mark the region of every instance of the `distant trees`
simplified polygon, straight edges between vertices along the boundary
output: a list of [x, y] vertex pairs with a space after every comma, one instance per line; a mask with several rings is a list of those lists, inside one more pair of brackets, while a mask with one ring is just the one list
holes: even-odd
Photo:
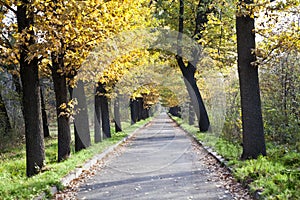
[[[62, 1], [40, 1], [32, 3], [25, 0], [19, 2], [15, 11], [15, 1], [0, 2], [1, 38], [0, 48], [1, 52], [1, 66], [12, 63], [16, 68], [20, 67], [20, 75], [22, 83], [15, 86], [18, 94], [22, 94], [25, 123], [27, 158], [27, 175], [31, 176], [39, 172], [43, 168], [45, 158], [44, 151], [42, 117], [42, 112], [45, 118], [45, 109], [39, 84], [39, 69], [52, 77], [56, 100], [58, 132], [58, 162], [68, 158], [71, 152], [70, 146], [71, 142], [70, 118], [74, 113], [74, 101], [68, 97], [68, 89], [75, 87], [77, 92], [81, 91], [80, 95], [76, 96], [78, 104], [75, 108], [77, 115], [74, 115], [75, 131], [75, 150], [78, 151], [89, 146], [90, 142], [88, 119], [85, 99], [80, 98], [84, 93], [82, 82], [76, 83], [75, 76], [82, 63], [91, 49], [120, 30], [125, 30], [144, 25], [148, 18], [141, 19], [146, 13], [150, 14], [150, 10], [147, 6], [142, 9], [134, 9], [145, 3], [140, 1], [135, 3], [124, 1], [125, 2], [111, 1], [101, 3], [97, 1], [80, 2], [76, 1], [66, 4]], [[109, 96], [102, 96], [104, 100], [101, 104], [102, 119], [105, 123], [101, 124], [106, 137], [110, 137], [110, 122], [108, 106]], [[6, 105], [1, 103], [3, 112]], [[84, 79], [89, 79], [89, 77], [80, 77]], [[121, 8], [115, 12], [116, 7]], [[129, 10], [134, 12], [129, 15]], [[8, 128], [10, 124], [6, 123]]]
[[94, 139], [95, 143], [101, 142], [102, 140], [102, 131], [101, 133], [102, 127], [101, 109], [101, 103], [100, 90], [99, 86], [97, 86], [95, 87], [94, 104]]
[[[197, 69], [197, 65], [200, 58], [201, 50], [196, 47], [190, 47], [194, 49], [189, 49], [191, 56], [187, 62], [185, 58], [182, 57], [182, 47], [181, 45], [183, 34], [187, 34], [197, 42], [200, 41], [202, 32], [208, 20], [207, 17], [211, 11], [209, 7], [211, 3], [210, 1], [200, 1], [196, 3], [192, 1], [188, 1], [180, 0], [178, 6], [172, 2], [174, 9], [170, 10], [164, 8], [169, 6], [163, 1], [157, 1], [156, 6], [157, 12], [163, 12], [157, 15], [158, 18], [163, 18], [165, 23], [173, 28], [179, 32], [178, 37], [178, 43], [176, 59], [178, 65], [182, 73], [185, 84], [194, 109], [198, 120], [198, 124], [200, 131], [204, 132], [209, 130], [210, 124], [208, 116], [203, 100], [196, 82], [195, 76]], [[174, 20], [176, 18], [179, 20]]]
[[121, 120], [120, 109], [120, 104], [119, 100], [120, 98], [117, 92], [117, 95], [114, 101], [113, 109], [114, 111], [114, 118], [115, 128], [115, 132], [121, 132], [122, 130]]
[[147, 108], [147, 106], [144, 99], [147, 96], [145, 95], [142, 97], [137, 97], [134, 99], [131, 98], [130, 101], [130, 106], [131, 120], [131, 124], [133, 124], [141, 120], [143, 120], [149, 117], [149, 109], [151, 108]]
[[100, 110], [101, 117], [100, 117], [102, 128], [101, 126], [103, 133], [103, 139], [110, 138], [111, 136], [109, 110], [109, 100], [107, 96], [107, 92], [108, 93], [105, 87], [105, 84], [99, 82], [97, 86], [96, 95], [98, 96], [97, 99], [98, 99], [97, 102], [94, 103], [98, 104], [99, 102], [99, 105], [97, 106]]
[[0, 131], [4, 131], [4, 135], [7, 135], [10, 130], [11, 130], [11, 126], [10, 121], [7, 110], [5, 106], [5, 105], [4, 101], [2, 97], [1, 90], [0, 91], [0, 115], [1, 119], [0, 123], [1, 127], [5, 127]]
[[89, 122], [88, 112], [86, 96], [84, 85], [84, 83], [82, 80], [78, 80], [77, 82], [76, 91], [75, 89], [76, 92], [71, 94], [71, 99], [76, 99], [77, 101], [75, 106], [74, 107], [75, 111], [76, 111], [75, 115], [74, 124], [74, 133], [75, 147], [75, 151], [79, 151], [88, 147], [91, 145], [90, 133]]
[[[271, 4], [262, 8], [269, 19], [258, 23], [257, 27], [257, 34], [262, 36], [264, 39], [258, 42], [258, 47], [256, 50], [258, 57], [258, 62], [260, 63], [261, 89], [263, 105], [263, 111], [266, 141], [274, 141], [278, 144], [284, 145], [291, 149], [299, 148], [298, 142], [300, 137], [300, 103], [300, 98], [299, 94], [300, 82], [299, 54], [300, 50], [299, 35], [299, 16], [294, 15], [299, 12], [299, 1], [288, 1], [284, 3], [276, 1]], [[273, 15], [269, 15], [272, 11]]]
[[40, 89], [41, 101], [42, 117], [43, 122], [43, 126], [44, 138], [50, 137], [49, 125], [47, 113], [46, 108], [44, 93], [42, 87]]

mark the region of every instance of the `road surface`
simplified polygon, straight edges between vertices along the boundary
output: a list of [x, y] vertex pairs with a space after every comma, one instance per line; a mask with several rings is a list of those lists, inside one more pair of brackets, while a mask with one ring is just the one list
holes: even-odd
[[84, 181], [77, 190], [76, 199], [115, 200], [136, 199], [138, 200], [151, 199], [155, 200], [160, 199], [206, 199], [234, 199], [231, 193], [225, 189], [224, 182], [219, 178], [220, 174], [215, 172], [215, 168], [207, 164], [207, 159], [211, 159], [209, 154], [203, 149], [196, 144], [170, 119], [166, 113], [162, 113], [157, 117], [147, 126], [139, 131], [133, 140], [126, 145], [118, 156], [114, 156], [106, 161], [105, 166], [96, 172], [95, 175]]

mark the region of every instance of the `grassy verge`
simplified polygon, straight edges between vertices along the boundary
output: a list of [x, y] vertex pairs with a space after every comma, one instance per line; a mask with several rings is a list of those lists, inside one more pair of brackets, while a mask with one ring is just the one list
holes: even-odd
[[57, 138], [45, 139], [46, 159], [46, 167], [43, 172], [33, 177], [29, 178], [26, 177], [25, 168], [25, 146], [23, 145], [5, 151], [7, 152], [0, 152], [0, 159], [1, 157], [0, 166], [0, 199], [31, 199], [42, 192], [50, 195], [49, 190], [51, 186], [56, 186], [59, 188], [63, 188], [59, 180], [77, 167], [80, 167], [83, 163], [97, 154], [102, 152], [109, 147], [115, 144], [139, 127], [151, 120], [151, 118], [139, 122], [131, 126], [126, 127], [123, 132], [116, 133], [112, 132], [112, 138], [105, 140], [100, 143], [94, 144], [90, 147], [77, 153], [73, 152], [70, 158], [63, 162], [59, 163], [56, 162], [57, 154]]
[[263, 199], [279, 200], [292, 199], [298, 199], [300, 196], [300, 153], [292, 149], [285, 146], [280, 146], [267, 142], [267, 148], [268, 156], [264, 157], [260, 157], [256, 160], [239, 161], [242, 150], [241, 146], [232, 142], [230, 142], [213, 133], [200, 133], [198, 129], [185, 123], [180, 118], [174, 117], [172, 118], [185, 130], [193, 135], [206, 146], [210, 147], [221, 156], [228, 161], [227, 164], [233, 171], [234, 177], [246, 186], [249, 186], [252, 193], [260, 192], [260, 198]]

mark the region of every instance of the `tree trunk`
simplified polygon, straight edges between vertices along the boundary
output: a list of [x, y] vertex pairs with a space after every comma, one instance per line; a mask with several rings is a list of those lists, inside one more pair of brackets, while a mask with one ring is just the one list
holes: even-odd
[[[236, 18], [237, 39], [238, 61], [238, 68], [240, 88], [241, 101], [242, 115], [243, 137], [243, 152], [241, 158], [243, 159], [256, 158], [260, 155], [266, 155], [266, 151], [264, 135], [263, 124], [261, 109], [260, 92], [258, 76], [258, 67], [253, 64], [256, 60], [255, 54], [253, 53], [253, 49], [255, 49], [255, 35], [253, 31], [254, 29], [254, 19], [249, 16], [245, 16], [241, 15]], [[246, 3], [251, 3], [251, 1], [246, 1]], [[239, 2], [244, 3], [244, 0]]]
[[79, 151], [86, 148], [90, 146], [91, 143], [90, 138], [89, 124], [88, 117], [88, 112], [87, 108], [86, 99], [84, 88], [84, 83], [80, 79], [77, 83], [77, 87], [75, 89], [71, 88], [70, 93], [71, 99], [74, 99], [73, 98], [77, 99], [77, 104], [75, 107], [76, 113], [74, 121], [74, 125], [75, 143], [75, 151]]
[[101, 134], [101, 125], [102, 127], [101, 119], [101, 115], [100, 98], [100, 89], [98, 85], [95, 90], [94, 102], [95, 100], [94, 107], [94, 139], [95, 143], [101, 142], [102, 139]]
[[104, 139], [109, 138], [111, 138], [110, 126], [109, 111], [108, 102], [108, 98], [105, 96], [101, 96], [100, 99], [101, 114], [102, 124], [103, 137]]
[[[196, 65], [199, 59], [199, 49], [193, 49], [193, 60], [188, 62], [187, 66], [185, 65], [181, 56], [182, 52], [181, 42], [182, 40], [182, 36], [184, 25], [184, 17], [183, 19], [184, 11], [184, 1], [180, 0], [179, 22], [178, 31], [179, 29], [178, 40], [178, 46], [176, 58], [178, 64], [180, 68], [184, 78], [184, 82], [188, 91], [189, 95], [195, 111], [198, 121], [198, 125], [201, 132], [205, 132], [209, 130], [210, 124], [207, 112], [205, 107], [198, 87], [195, 79]], [[200, 40], [201, 36], [200, 31], [204, 24], [207, 19], [207, 15], [209, 11], [204, 9], [205, 7], [202, 8], [203, 5], [199, 2], [196, 19], [195, 37]]]
[[103, 138], [111, 138], [110, 125], [109, 110], [108, 103], [108, 99], [106, 95], [105, 85], [101, 83], [98, 83], [100, 91], [99, 102], [100, 100], [100, 106], [101, 114], [102, 124]]
[[147, 108], [143, 108], [142, 119], [144, 120], [148, 118], [149, 118], [149, 110], [151, 109]]
[[56, 56], [53, 52], [52, 54], [52, 76], [54, 84], [54, 89], [56, 101], [57, 120], [58, 130], [58, 162], [62, 161], [66, 159], [70, 156], [70, 146], [71, 138], [69, 122], [69, 117], [67, 112], [66, 109], [68, 106], [68, 90], [66, 80], [66, 75], [59, 72], [58, 69], [64, 69], [63, 55], [60, 55]]
[[210, 126], [210, 124], [207, 112], [203, 101], [198, 87], [194, 76], [195, 74], [196, 68], [189, 62], [187, 67], [183, 64], [182, 58], [179, 58], [180, 60], [177, 59], [184, 78], [184, 82], [186, 86], [192, 104], [198, 120], [198, 125], [201, 132], [205, 132], [209, 130]]
[[0, 115], [2, 118], [2, 120], [1, 120], [4, 124], [3, 123], [4, 127], [3, 125], [4, 129], [4, 135], [8, 135], [6, 134], [11, 130], [11, 126], [7, 110], [5, 106], [5, 102], [3, 100], [2, 95], [0, 90]]
[[149, 108], [145, 107], [145, 104], [144, 99], [146, 96], [147, 95], [143, 95], [143, 97], [141, 99], [141, 119], [144, 120], [148, 118], [149, 116]]
[[114, 104], [114, 116], [115, 128], [115, 132], [120, 132], [122, 131], [121, 124], [120, 113], [119, 100], [118, 95], [115, 99]]
[[41, 106], [42, 112], [41, 110], [42, 114], [43, 126], [44, 138], [50, 137], [50, 133], [49, 128], [48, 119], [46, 109], [44, 96], [42, 87], [40, 88], [41, 102]]
[[189, 125], [194, 125], [195, 117], [195, 115], [192, 104], [191, 102], [188, 102], [189, 110]]
[[176, 106], [170, 107], [169, 112], [171, 115], [181, 118], [181, 109], [178, 105]]
[[[41, 170], [44, 165], [45, 158], [44, 143], [42, 124], [41, 104], [40, 97], [40, 91], [38, 71], [38, 61], [36, 57], [31, 60], [27, 60], [28, 56], [28, 46], [25, 44], [21, 45], [19, 50], [20, 56], [20, 71], [21, 79], [23, 90], [22, 101], [24, 112], [25, 129], [26, 147], [26, 174], [28, 177], [32, 176], [36, 174]], [[35, 33], [30, 28], [33, 24], [33, 13], [26, 9], [30, 6], [27, 0], [23, 0], [21, 5], [17, 5], [17, 14], [18, 32], [21, 33], [27, 29], [29, 34], [31, 35], [30, 39], [25, 41], [30, 45], [34, 44], [34, 38], [31, 36]]]
[[131, 114], [130, 112], [131, 116], [131, 124], [135, 124], [138, 120], [138, 103], [136, 99], [130, 99], [130, 108]]
[[139, 121], [143, 119], [142, 115], [143, 113], [143, 98], [141, 97], [137, 97], [139, 98], [136, 98], [138, 106], [138, 110], [137, 108], [138, 112], [138, 117], [137, 121]]

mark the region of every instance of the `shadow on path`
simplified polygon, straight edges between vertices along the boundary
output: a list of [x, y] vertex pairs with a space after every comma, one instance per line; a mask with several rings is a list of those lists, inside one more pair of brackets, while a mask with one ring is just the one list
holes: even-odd
[[112, 157], [103, 169], [99, 170], [96, 174], [80, 186], [77, 199], [103, 199], [107, 200], [112, 199], [116, 200], [129, 199], [221, 199], [232, 199], [231, 195], [225, 190], [217, 186], [221, 184], [213, 179], [217, 175], [206, 166], [202, 160], [208, 155], [205, 151], [195, 147], [189, 137], [170, 119], [166, 113], [162, 113], [152, 121], [150, 125], [142, 129], [136, 136], [134, 140], [127, 145], [121, 155]]

